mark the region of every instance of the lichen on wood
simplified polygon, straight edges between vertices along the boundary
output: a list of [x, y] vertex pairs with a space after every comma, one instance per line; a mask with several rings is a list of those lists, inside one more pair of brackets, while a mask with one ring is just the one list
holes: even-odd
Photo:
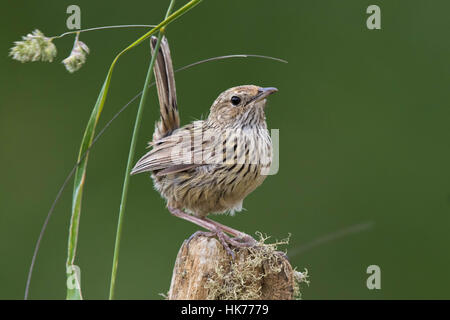
[[266, 243], [266, 238], [259, 234], [260, 240], [256, 246], [249, 248], [233, 248], [236, 256], [234, 260], [227, 253], [219, 241], [215, 238], [202, 235], [195, 235], [189, 240], [185, 240], [178, 253], [173, 272], [171, 284], [167, 299], [174, 300], [184, 299], [193, 300], [202, 300], [206, 299], [215, 300], [244, 300], [260, 299], [264, 300], [287, 299], [294, 299], [300, 297], [299, 285], [301, 282], [308, 283], [307, 272], [301, 273], [292, 268], [284, 252], [277, 251], [277, 245], [286, 244], [287, 240], [270, 244]]

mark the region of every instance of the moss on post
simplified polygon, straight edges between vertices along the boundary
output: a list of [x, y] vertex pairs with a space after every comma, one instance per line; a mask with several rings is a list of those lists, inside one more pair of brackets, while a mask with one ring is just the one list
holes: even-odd
[[170, 300], [186, 299], [191, 300], [217, 299], [221, 300], [254, 299], [270, 300], [275, 299], [294, 299], [300, 297], [299, 284], [303, 282], [307, 283], [307, 274], [298, 272], [293, 269], [284, 253], [277, 250], [277, 245], [287, 243], [287, 241], [270, 244], [263, 243], [267, 239], [260, 236], [260, 240], [257, 246], [250, 248], [233, 248], [237, 258], [233, 261], [217, 239], [200, 235], [194, 235], [189, 241], [185, 240], [178, 253], [173, 272], [168, 298]]

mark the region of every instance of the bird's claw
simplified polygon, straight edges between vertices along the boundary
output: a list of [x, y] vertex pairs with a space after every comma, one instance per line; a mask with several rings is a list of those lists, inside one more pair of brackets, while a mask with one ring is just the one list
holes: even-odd
[[243, 247], [252, 247], [256, 245], [257, 245], [258, 242], [252, 237], [246, 234], [242, 234], [242, 235], [233, 238], [234, 242], [236, 245], [234, 246]]
[[237, 237], [232, 238], [225, 233], [224, 231], [217, 227], [214, 231], [210, 232], [198, 231], [191, 235], [188, 240], [188, 244], [194, 237], [198, 236], [202, 236], [211, 237], [216, 236], [224, 248], [227, 253], [231, 256], [234, 261], [235, 257], [235, 252], [229, 247], [231, 246], [240, 248], [244, 247], [246, 248], [255, 246], [258, 242], [250, 236], [245, 234], [243, 234]]

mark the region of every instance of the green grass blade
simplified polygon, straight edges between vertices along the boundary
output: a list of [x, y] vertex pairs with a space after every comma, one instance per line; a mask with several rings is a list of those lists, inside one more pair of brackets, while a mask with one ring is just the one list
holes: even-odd
[[[83, 136], [78, 158], [78, 165], [75, 173], [73, 194], [72, 199], [72, 213], [69, 230], [68, 249], [68, 254], [66, 264], [66, 269], [71, 270], [76, 267], [74, 263], [76, 252], [79, 225], [81, 209], [81, 205], [83, 190], [85, 182], [88, 157], [88, 150], [92, 142], [97, 124], [103, 108], [107, 95], [113, 71], [116, 63], [120, 57], [126, 52], [144, 41], [167, 25], [175, 20], [201, 2], [203, 0], [192, 0], [169, 16], [163, 21], [131, 44], [123, 50], [116, 56], [111, 65], [90, 117]], [[82, 299], [81, 290], [80, 286], [67, 286], [67, 299]], [[68, 281], [73, 280], [73, 272], [67, 272]]]
[[[110, 287], [109, 299], [111, 300], [114, 298], [118, 264], [120, 246], [123, 223], [124, 216], [129, 185], [130, 173], [133, 165], [136, 145], [143, 111], [146, 100], [147, 94], [148, 93], [154, 66], [164, 31], [160, 31], [158, 38], [153, 54], [152, 54], [145, 81], [136, 117], [135, 124], [133, 131], [127, 163], [124, 180], [121, 199], [115, 243], [112, 269]], [[171, 0], [169, 7], [166, 14], [166, 18], [168, 17], [176, 0]]]

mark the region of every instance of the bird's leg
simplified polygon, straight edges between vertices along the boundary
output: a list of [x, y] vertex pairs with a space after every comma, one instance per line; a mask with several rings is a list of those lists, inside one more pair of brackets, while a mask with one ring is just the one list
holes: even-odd
[[[181, 210], [176, 208], [168, 207], [170, 213], [175, 216], [191, 222], [208, 230], [213, 234], [217, 236], [219, 240], [227, 252], [234, 260], [235, 254], [230, 248], [228, 244], [231, 244], [235, 246], [241, 247], [242, 246], [238, 241], [234, 240], [224, 233], [224, 231], [219, 227], [208, 221], [203, 218], [200, 218], [186, 213]], [[211, 233], [202, 233], [209, 236]], [[189, 240], [192, 238], [190, 236]]]
[[195, 216], [186, 213], [181, 210], [176, 208], [168, 207], [169, 212], [173, 215], [180, 218], [191, 222], [212, 232], [215, 232], [216, 226], [209, 222], [205, 220]]
[[220, 228], [226, 232], [236, 237], [241, 237], [247, 235], [244, 233], [239, 231], [232, 228], [219, 223], [206, 217], [203, 219], [214, 225]]
[[231, 244], [238, 247], [251, 247], [257, 244], [257, 242], [254, 238], [247, 234], [224, 225], [217, 222], [208, 218], [204, 218], [206, 221], [214, 225], [218, 228], [234, 236], [236, 238], [234, 239], [230, 239], [232, 240]]

